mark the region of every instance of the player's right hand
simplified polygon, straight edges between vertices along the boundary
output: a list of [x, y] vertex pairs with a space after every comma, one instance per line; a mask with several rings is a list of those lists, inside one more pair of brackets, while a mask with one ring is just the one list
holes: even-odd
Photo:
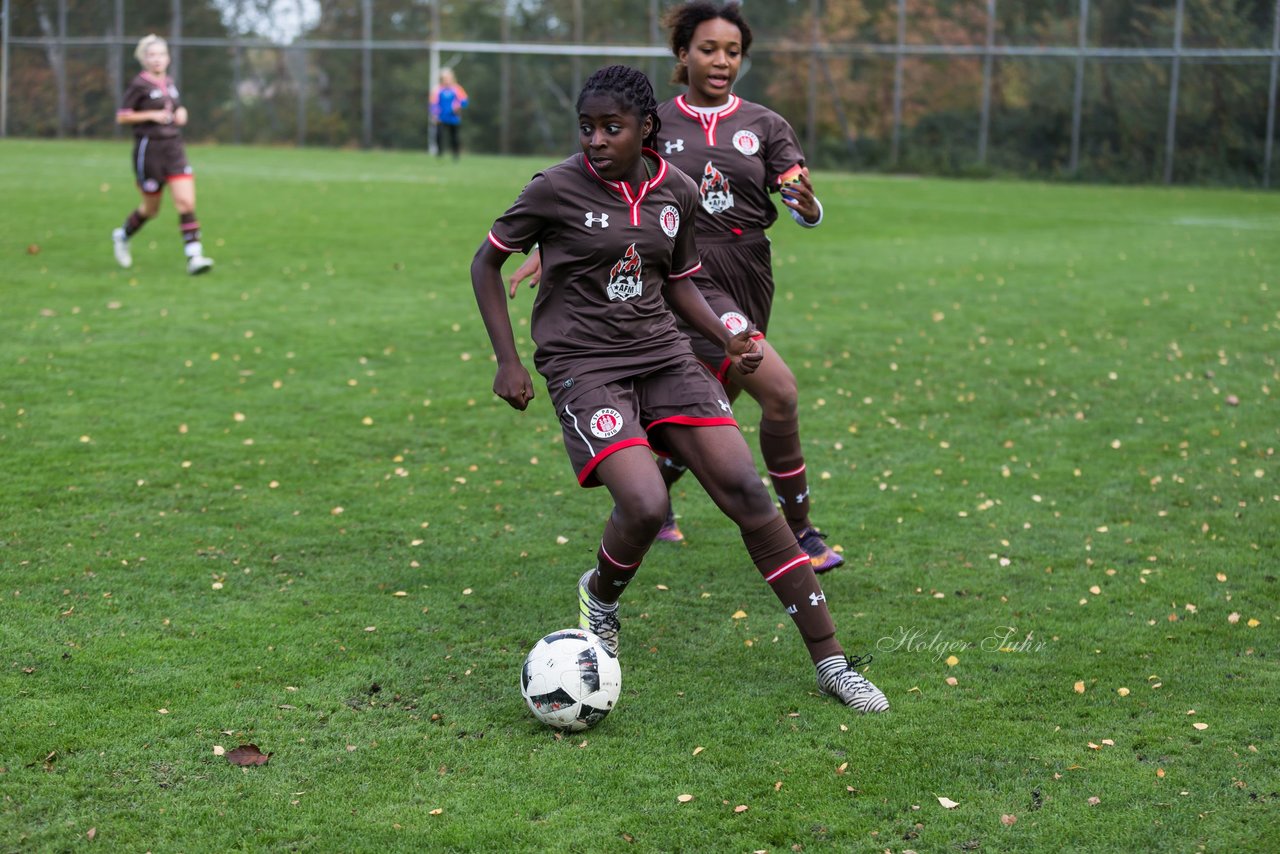
[[512, 407], [520, 411], [524, 411], [535, 396], [530, 375], [521, 363], [507, 366], [500, 366], [495, 377], [493, 388], [495, 394], [504, 400]]
[[764, 349], [757, 340], [753, 339], [754, 329], [744, 329], [731, 337], [725, 345], [725, 350], [731, 365], [744, 374], [751, 374], [759, 367], [764, 357]]
[[529, 278], [529, 287], [534, 287], [539, 284], [542, 272], [540, 250], [535, 249], [529, 253], [526, 259], [517, 270], [512, 273], [508, 280], [509, 284], [509, 296], [514, 299], [520, 284], [524, 279]]

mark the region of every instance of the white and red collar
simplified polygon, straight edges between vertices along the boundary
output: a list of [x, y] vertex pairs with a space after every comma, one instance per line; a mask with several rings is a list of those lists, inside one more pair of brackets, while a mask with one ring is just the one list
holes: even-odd
[[735, 94], [730, 93], [727, 103], [715, 111], [702, 110], [689, 105], [685, 94], [677, 95], [673, 100], [677, 109], [689, 119], [700, 123], [705, 134], [707, 146], [712, 146], [716, 145], [716, 128], [720, 120], [733, 114], [739, 109], [743, 100]]
[[645, 147], [641, 152], [652, 156], [659, 165], [654, 176], [634, 189], [626, 181], [614, 181], [603, 178], [595, 169], [586, 155], [582, 155], [582, 163], [587, 172], [599, 182], [622, 197], [628, 204], [630, 215], [630, 224], [637, 227], [640, 223], [640, 204], [650, 191], [660, 185], [666, 176], [668, 168], [667, 162], [655, 151]]

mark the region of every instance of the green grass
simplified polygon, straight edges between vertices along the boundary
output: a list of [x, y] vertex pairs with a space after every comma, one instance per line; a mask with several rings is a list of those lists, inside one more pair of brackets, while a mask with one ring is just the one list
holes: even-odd
[[[573, 584], [593, 555], [608, 495], [576, 488], [544, 398], [520, 415], [491, 395], [492, 363], [467, 276], [473, 248], [540, 162], [471, 157], [456, 165], [417, 154], [195, 147], [200, 214], [215, 272], [186, 278], [171, 206], [136, 239], [133, 270], [115, 268], [107, 235], [135, 202], [125, 144], [0, 142], [0, 685], [0, 851], [65, 851], [93, 843], [115, 850], [1027, 851], [1274, 850], [1280, 844], [1278, 552], [1280, 545], [1280, 196], [1262, 193], [816, 176], [828, 222], [815, 232], [774, 228], [780, 292], [770, 337], [798, 375], [815, 514], [849, 562], [823, 580], [847, 649], [877, 653], [868, 673], [894, 704], [890, 714], [863, 718], [816, 694], [804, 649], [727, 523], [692, 482], [677, 490], [686, 545], [655, 547], [623, 604], [624, 690], [618, 708], [597, 730], [561, 739], [526, 713], [515, 682], [524, 653], [540, 635], [574, 621]], [[274, 755], [266, 767], [236, 769], [213, 752], [251, 741]], [[748, 400], [737, 411], [753, 444], [757, 411]], [[513, 312], [527, 332], [528, 292]]]

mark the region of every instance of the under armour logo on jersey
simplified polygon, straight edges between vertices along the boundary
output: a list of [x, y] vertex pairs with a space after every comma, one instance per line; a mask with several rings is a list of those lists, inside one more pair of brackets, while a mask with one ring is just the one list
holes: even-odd
[[797, 495], [794, 502], [798, 504], [802, 503], [809, 498], [810, 491], [807, 487], [801, 494]]
[[729, 403], [723, 400], [717, 400], [718, 403], [722, 411], [726, 412], [731, 413], [731, 407]]
[[684, 149], [684, 139], [678, 139], [673, 141], [667, 141], [665, 144], [666, 154], [670, 155], [674, 152], [682, 152]]
[[826, 602], [825, 595], [823, 592], [809, 593], [810, 603], [812, 607], [817, 607], [820, 602]]
[[597, 215], [592, 212], [585, 212], [585, 225], [589, 228], [593, 227], [595, 223], [599, 223], [602, 228], [607, 228], [609, 216], [606, 212]]

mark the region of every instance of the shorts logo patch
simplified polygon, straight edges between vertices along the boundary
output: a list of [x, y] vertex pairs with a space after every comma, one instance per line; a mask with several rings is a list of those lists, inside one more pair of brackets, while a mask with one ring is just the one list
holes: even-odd
[[680, 223], [680, 218], [678, 209], [673, 205], [667, 205], [662, 210], [659, 217], [659, 222], [664, 233], [669, 237], [674, 238], [678, 232]]
[[622, 415], [616, 410], [608, 407], [597, 410], [590, 418], [590, 430], [597, 438], [604, 439], [610, 438], [618, 433], [622, 429], [623, 423]]
[[642, 261], [633, 242], [626, 250], [623, 257], [611, 268], [606, 290], [608, 296], [611, 301], [625, 301], [640, 296], [643, 290]]
[[154, 193], [158, 191], [160, 186], [158, 182], [154, 179], [148, 178], [143, 181], [141, 185], [143, 191], [149, 193]]
[[760, 142], [758, 136], [750, 130], [741, 130], [734, 134], [732, 142], [736, 150], [746, 156], [753, 156], [760, 150]]
[[732, 334], [736, 334], [750, 327], [750, 323], [744, 315], [735, 311], [729, 311], [720, 316], [720, 320], [724, 325]]

